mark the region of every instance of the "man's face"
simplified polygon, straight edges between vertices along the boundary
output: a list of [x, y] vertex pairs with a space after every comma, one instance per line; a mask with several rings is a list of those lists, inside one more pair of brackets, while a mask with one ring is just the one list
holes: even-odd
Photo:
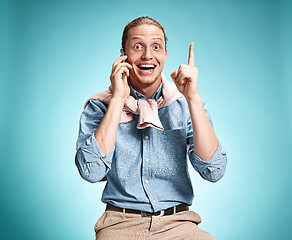
[[165, 41], [163, 31], [159, 28], [153, 25], [144, 24], [131, 28], [128, 33], [128, 39], [125, 46], [125, 54], [128, 56], [127, 61], [134, 67], [130, 71], [130, 80], [132, 85], [148, 86], [161, 79], [161, 75], [167, 55], [167, 51], [165, 48]]

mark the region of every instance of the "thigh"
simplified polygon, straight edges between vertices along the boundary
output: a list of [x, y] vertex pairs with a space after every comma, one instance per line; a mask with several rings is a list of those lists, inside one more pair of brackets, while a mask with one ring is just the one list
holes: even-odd
[[150, 239], [149, 229], [150, 219], [143, 218], [139, 215], [115, 212], [111, 211], [106, 211], [97, 222], [94, 229], [96, 234], [96, 240], [121, 240], [125, 239], [130, 240]]
[[163, 217], [157, 221], [157, 225], [155, 226], [155, 230], [150, 234], [152, 235], [151, 239], [156, 240], [162, 240], [160, 239], [167, 240], [212, 240], [216, 239], [207, 232], [199, 228], [198, 225], [201, 221], [200, 216], [196, 213], [192, 211], [185, 211], [187, 212], [182, 212], [175, 214], [171, 216]]
[[183, 237], [177, 239], [195, 240], [214, 240], [216, 239], [207, 232], [199, 228], [197, 224], [191, 223], [185, 223], [183, 228], [179, 231], [182, 235]]

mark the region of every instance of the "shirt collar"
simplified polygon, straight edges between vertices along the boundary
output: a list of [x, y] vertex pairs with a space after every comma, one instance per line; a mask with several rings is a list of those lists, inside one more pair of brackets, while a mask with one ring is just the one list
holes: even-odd
[[[133, 87], [129, 81], [130, 93], [130, 95], [134, 97], [136, 99], [142, 99], [146, 100], [146, 97], [142, 94], [136, 91]], [[157, 101], [162, 95], [162, 81], [161, 83], [156, 91], [153, 95], [151, 99], [155, 99]]]

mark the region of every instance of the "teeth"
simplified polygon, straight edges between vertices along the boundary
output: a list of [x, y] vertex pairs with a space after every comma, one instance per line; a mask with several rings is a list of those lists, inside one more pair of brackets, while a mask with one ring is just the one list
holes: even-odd
[[139, 65], [139, 67], [150, 68], [154, 68], [156, 66], [154, 65], [149, 65], [141, 64], [143, 65]]

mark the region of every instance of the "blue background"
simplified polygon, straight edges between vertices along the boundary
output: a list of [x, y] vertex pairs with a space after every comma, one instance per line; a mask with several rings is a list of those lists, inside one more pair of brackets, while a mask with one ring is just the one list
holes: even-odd
[[112, 63], [119, 57], [122, 31], [125, 25], [136, 17], [148, 15], [161, 22], [169, 39], [168, 48], [169, 53], [164, 72], [167, 76], [181, 64], [187, 64], [189, 43], [194, 40], [196, 65], [199, 69], [199, 92], [207, 104], [215, 125], [215, 131], [228, 153], [228, 165], [225, 177], [216, 184], [203, 181], [194, 170], [190, 169], [196, 195], [191, 209], [199, 213], [203, 220], [200, 226], [218, 239], [291, 239], [291, 182], [290, 178], [292, 121], [291, 100], [291, 32], [287, 31], [291, 23], [291, 1], [240, 1], [216, 0], [196, 1], [103, 1], [55, 0], [47, 1], [25, 0], [2, 0], [0, 11], [1, 30], [0, 35], [0, 68], [1, 156], [0, 175], [1, 193], [0, 204], [1, 226], [0, 239], [43, 239], [94, 239], [93, 226], [106, 207], [100, 201], [104, 183], [91, 184], [81, 179], [74, 164], [75, 144], [77, 138], [79, 118], [87, 98], [108, 88]]

